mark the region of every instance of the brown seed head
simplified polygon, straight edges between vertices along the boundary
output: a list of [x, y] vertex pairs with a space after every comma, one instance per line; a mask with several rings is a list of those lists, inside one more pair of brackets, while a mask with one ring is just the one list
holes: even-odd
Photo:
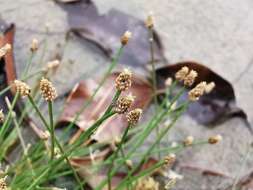
[[208, 142], [210, 144], [215, 144], [221, 141], [222, 140], [222, 136], [220, 135], [217, 135], [209, 137]]
[[127, 120], [130, 125], [136, 125], [140, 119], [142, 113], [142, 109], [137, 108], [129, 112], [128, 113], [126, 117], [127, 117]]
[[34, 38], [35, 39], [32, 39], [31, 47], [30, 48], [31, 52], [36, 52], [38, 50], [39, 44], [38, 40]]
[[0, 190], [7, 190], [6, 178], [0, 178]]
[[205, 93], [207, 93], [207, 94], [211, 92], [215, 87], [215, 83], [213, 82], [211, 82], [207, 84], [205, 89]]
[[135, 185], [133, 189], [134, 190], [159, 190], [159, 183], [156, 181], [151, 177], [146, 177], [144, 178], [140, 178]]
[[122, 35], [121, 39], [121, 43], [122, 45], [126, 45], [131, 37], [132, 37], [132, 33], [128, 31], [127, 31]]
[[164, 158], [164, 161], [165, 165], [169, 167], [173, 165], [172, 164], [176, 161], [176, 155], [174, 154], [170, 154]]
[[16, 92], [18, 93], [23, 97], [25, 97], [29, 95], [31, 91], [31, 88], [25, 83], [21, 81], [17, 80], [15, 80], [14, 83], [14, 87]]
[[46, 101], [52, 101], [57, 97], [57, 93], [55, 87], [53, 85], [48, 79], [42, 78], [40, 82], [40, 87], [41, 93], [43, 97]]
[[121, 91], [125, 91], [126, 90], [131, 86], [132, 82], [132, 74], [130, 70], [126, 69], [124, 69], [123, 72], [120, 73], [115, 80], [115, 85], [117, 90]]
[[154, 19], [152, 11], [150, 14], [149, 12], [149, 16], [148, 14], [146, 21], [145, 22], [146, 27], [150, 29], [154, 27]]
[[189, 68], [186, 66], [183, 67], [175, 74], [175, 78], [180, 81], [183, 81], [188, 74], [189, 72]]
[[116, 104], [115, 111], [120, 114], [123, 114], [127, 112], [132, 105], [132, 104], [134, 101], [134, 96], [133, 96], [130, 94], [124, 97], [120, 97], [117, 102]]
[[191, 146], [193, 144], [194, 138], [193, 136], [190, 136], [186, 137], [186, 138], [183, 142], [184, 145], [187, 146]]
[[0, 109], [0, 123], [3, 123], [5, 118], [4, 114], [2, 109]]
[[187, 76], [186, 76], [184, 80], [184, 85], [186, 86], [190, 86], [188, 87], [192, 86], [192, 85], [195, 81], [195, 80], [198, 75], [198, 74], [195, 70], [191, 70]]
[[189, 90], [188, 96], [190, 101], [197, 101], [205, 92], [206, 86], [206, 82], [204, 81], [205, 82], [200, 82], [197, 86], [190, 91]]
[[11, 45], [7, 43], [8, 44], [6, 44], [2, 47], [0, 49], [0, 60], [4, 55], [5, 57], [6, 53], [8, 53], [11, 49]]

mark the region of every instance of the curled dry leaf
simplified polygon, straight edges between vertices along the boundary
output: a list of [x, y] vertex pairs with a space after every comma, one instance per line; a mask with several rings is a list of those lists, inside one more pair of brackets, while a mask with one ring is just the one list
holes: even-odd
[[[82, 38], [94, 43], [104, 52], [107, 57], [112, 58], [119, 46], [120, 42], [120, 38], [123, 33], [128, 30], [132, 32], [133, 36], [125, 48], [124, 53], [120, 58], [119, 63], [129, 65], [136, 67], [141, 67], [146, 65], [149, 61], [150, 56], [149, 45], [149, 34], [144, 22], [134, 17], [124, 13], [115, 9], [110, 10], [109, 12], [103, 15], [99, 14], [98, 10], [93, 2], [83, 0], [77, 3], [64, 4], [60, 3], [59, 5], [67, 12], [69, 26], [71, 31]], [[157, 33], [155, 31], [154, 36], [154, 57], [157, 62], [165, 59], [163, 53], [163, 48], [161, 42]]]
[[[210, 69], [205, 66], [195, 62], [188, 61], [182, 62], [175, 64], [162, 67], [156, 70], [158, 85], [160, 90], [164, 89], [164, 84], [165, 80], [169, 77], [174, 77], [175, 73], [183, 66], [187, 66], [191, 69], [197, 70], [198, 74], [197, 81], [196, 79], [195, 84], [203, 81], [209, 82], [214, 81], [216, 85], [214, 89], [211, 93], [207, 94], [202, 97], [197, 101], [191, 104], [187, 112], [192, 118], [201, 124], [208, 125], [214, 125], [225, 121], [230, 118], [235, 117], [239, 117], [243, 119], [249, 128], [251, 128], [247, 120], [247, 116], [245, 112], [241, 109], [237, 107], [236, 103], [236, 99], [233, 87], [228, 81]], [[185, 93], [182, 99], [187, 99], [187, 93]]]
[[[5, 54], [3, 58], [0, 59], [0, 94], [1, 92], [0, 101], [0, 109], [2, 109], [6, 113], [8, 112], [8, 108], [5, 101], [5, 100], [6, 95], [11, 102], [13, 98], [13, 93], [9, 90], [5, 90], [15, 79], [16, 78], [16, 74], [13, 56], [13, 48]], [[0, 47], [2, 47], [7, 44], [9, 44], [13, 47], [14, 34], [15, 30], [15, 26], [12, 24], [9, 25], [2, 20], [0, 18], [0, 33], [3, 35], [0, 35]], [[14, 110], [18, 111], [17, 105]]]
[[[115, 92], [114, 81], [118, 73], [113, 73], [107, 80], [93, 100], [91, 104], [86, 108], [80, 116], [78, 121], [74, 124], [80, 128], [76, 135], [87, 129], [93, 122], [99, 118], [100, 114], [104, 112], [108, 105], [110, 104]], [[60, 119], [57, 126], [65, 125], [72, 121], [75, 115], [80, 109], [84, 102], [88, 100], [91, 96], [98, 84], [95, 80], [89, 80], [78, 84], [73, 90], [69, 97], [68, 97], [66, 106]], [[110, 143], [117, 136], [121, 135], [121, 133], [127, 125], [127, 121], [124, 115], [114, 115], [116, 116], [107, 120], [99, 129], [92, 138], [97, 141], [102, 143]], [[136, 97], [132, 108], [146, 108], [150, 102], [152, 97], [152, 90], [150, 85], [146, 80], [141, 78], [134, 75], [133, 78], [133, 83], [131, 87], [128, 92], [121, 94], [124, 95], [131, 93]]]

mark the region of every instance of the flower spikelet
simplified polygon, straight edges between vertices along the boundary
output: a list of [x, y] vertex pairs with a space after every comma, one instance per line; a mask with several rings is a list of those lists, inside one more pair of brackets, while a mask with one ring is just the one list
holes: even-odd
[[116, 104], [115, 111], [120, 114], [123, 114], [127, 112], [132, 105], [132, 104], [134, 100], [134, 96], [132, 96], [131, 94], [123, 97], [121, 97], [119, 98]]
[[188, 87], [192, 86], [195, 80], [198, 75], [198, 74], [195, 70], [191, 70], [187, 76], [186, 76], [184, 80], [184, 85], [186, 86], [190, 86]]
[[131, 37], [132, 37], [132, 33], [128, 31], [127, 31], [122, 35], [121, 39], [121, 43], [122, 45], [126, 45]]
[[135, 185], [134, 190], [159, 190], [159, 183], [155, 181], [152, 177], [147, 177], [139, 179]]
[[152, 12], [150, 14], [149, 12], [149, 16], [148, 14], [146, 21], [145, 22], [146, 27], [149, 28], [153, 28], [154, 26], [154, 17]]
[[138, 109], [135, 109], [129, 112], [128, 113], [126, 117], [127, 117], [127, 120], [130, 125], [136, 125], [140, 119], [142, 113], [142, 109], [136, 108]]
[[31, 88], [24, 82], [17, 80], [15, 80], [14, 83], [14, 87], [17, 93], [18, 93], [23, 97], [25, 97], [29, 95], [31, 91]]
[[188, 96], [190, 101], [197, 101], [205, 92], [206, 86], [206, 82], [204, 81], [202, 82], [200, 82], [196, 87], [189, 91]]
[[222, 139], [222, 136], [220, 135], [217, 135], [209, 137], [208, 142], [210, 144], [215, 144], [219, 143]]
[[189, 68], [186, 66], [183, 67], [175, 74], [175, 78], [180, 81], [183, 81], [188, 74], [189, 72]]
[[43, 97], [46, 101], [52, 101], [57, 97], [57, 93], [55, 87], [53, 85], [48, 79], [42, 78], [40, 82], [40, 87], [41, 93]]
[[207, 84], [205, 89], [205, 93], [207, 93], [207, 94], [211, 92], [215, 87], [215, 83], [213, 82], [211, 82]]
[[171, 154], [167, 155], [164, 159], [164, 161], [165, 165], [170, 167], [175, 161], [176, 159], [176, 155], [174, 154]]
[[38, 50], [39, 44], [38, 40], [34, 38], [35, 39], [32, 39], [31, 47], [30, 48], [31, 52], [36, 52]]
[[132, 82], [132, 74], [130, 70], [128, 69], [124, 69], [123, 72], [120, 73], [115, 80], [115, 85], [117, 90], [121, 91], [125, 91], [126, 90], [131, 86]]
[[190, 136], [186, 137], [186, 138], [183, 142], [184, 145], [187, 146], [191, 146], [193, 144], [194, 138], [193, 136]]
[[0, 190], [7, 190], [6, 178], [0, 178]]

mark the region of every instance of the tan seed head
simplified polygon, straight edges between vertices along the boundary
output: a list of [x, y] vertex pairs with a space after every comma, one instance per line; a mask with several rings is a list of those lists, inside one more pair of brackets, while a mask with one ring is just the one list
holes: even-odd
[[218, 143], [222, 140], [222, 136], [220, 135], [217, 135], [209, 137], [208, 142], [210, 144], [214, 144]]
[[176, 155], [174, 154], [171, 154], [167, 155], [164, 159], [164, 164], [169, 167], [173, 165], [173, 164], [176, 160]]
[[127, 120], [130, 125], [136, 125], [139, 121], [142, 113], [142, 109], [137, 108], [129, 112], [128, 113], [126, 117], [127, 117]]
[[154, 27], [154, 17], [152, 12], [151, 11], [147, 17], [146, 21], [145, 22], [146, 27], [150, 29]]
[[175, 75], [175, 78], [179, 81], [183, 81], [188, 74], [189, 72], [189, 68], [186, 66], [182, 67]]
[[191, 146], [192, 145], [194, 141], [194, 137], [192, 136], [187, 136], [185, 140], [183, 142], [184, 145], [187, 146]]
[[34, 38], [35, 39], [32, 39], [31, 47], [30, 48], [31, 52], [36, 52], [38, 50], [39, 44], [38, 40]]
[[189, 91], [188, 96], [190, 101], [196, 101], [203, 95], [204, 95], [206, 87], [206, 82], [204, 81], [205, 82], [200, 82], [196, 87]]
[[52, 101], [57, 97], [57, 93], [55, 87], [53, 85], [48, 79], [42, 78], [40, 82], [40, 87], [41, 93], [43, 97], [46, 101]]
[[184, 85], [189, 87], [192, 86], [195, 81], [195, 80], [198, 75], [198, 74], [195, 70], [191, 70], [187, 76], [185, 77], [184, 81]]
[[14, 83], [14, 87], [16, 92], [18, 93], [23, 97], [25, 97], [29, 95], [31, 91], [31, 88], [24, 82], [17, 80], [15, 80]]
[[159, 190], [159, 183], [156, 181], [151, 177], [143, 177], [145, 178], [140, 178], [135, 185], [133, 189], [134, 190]]
[[6, 178], [0, 178], [0, 190], [7, 190], [8, 188], [6, 182]]
[[124, 69], [123, 72], [120, 73], [115, 80], [115, 85], [117, 90], [121, 91], [125, 91], [126, 90], [131, 86], [132, 82], [132, 74], [130, 70], [128, 69]]
[[207, 94], [211, 92], [215, 87], [215, 83], [213, 82], [211, 82], [207, 84], [205, 89], [205, 93], [207, 93]]
[[123, 114], [127, 112], [132, 105], [134, 101], [134, 95], [133, 97], [130, 93], [129, 95], [122, 97], [119, 98], [116, 104], [116, 105], [115, 109], [116, 113]]
[[131, 37], [132, 37], [132, 33], [128, 31], [127, 31], [122, 35], [121, 39], [121, 43], [122, 45], [126, 45]]

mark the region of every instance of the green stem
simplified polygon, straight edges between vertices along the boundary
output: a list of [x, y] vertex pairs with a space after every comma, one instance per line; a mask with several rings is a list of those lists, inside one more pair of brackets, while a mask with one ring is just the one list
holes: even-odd
[[[166, 112], [171, 109], [171, 107], [177, 99], [181, 96], [185, 89], [184, 86], [180, 91], [172, 100], [170, 104], [166, 109], [165, 111], [159, 111], [157, 115], [156, 115], [152, 118], [143, 132], [142, 137], [141, 135], [132, 147], [128, 154], [126, 155], [126, 159], [129, 159], [133, 153], [137, 150], [138, 147], [142, 145], [145, 140], [151, 132], [162, 120], [166, 114], [163, 112]], [[106, 184], [106, 182], [108, 181], [104, 180], [98, 185], [95, 190], [99, 190], [103, 188]], [[113, 176], [120, 167], [125, 161], [125, 158], [119, 165], [119, 167], [118, 167], [111, 172]], [[162, 108], [165, 104], [167, 99], [164, 99], [160, 107], [162, 110]]]
[[49, 172], [50, 168], [47, 168], [44, 172], [43, 171], [41, 175], [39, 175], [39, 177], [25, 190], [33, 190], [35, 186], [37, 186], [40, 182], [41, 179]]
[[[149, 34], [150, 50], [150, 61], [152, 68], [151, 74], [152, 78], [153, 96], [154, 94], [155, 108], [157, 112], [158, 101], [157, 96], [157, 86], [155, 68], [154, 51], [154, 45], [153, 40], [154, 42], [153, 33], [153, 29], [151, 28], [149, 28]], [[158, 136], [160, 130], [159, 125], [156, 129], [156, 136]], [[161, 158], [161, 154], [159, 153], [158, 152], [158, 156], [159, 160]], [[160, 149], [160, 142], [157, 146], [158, 149]]]
[[[75, 170], [71, 164], [69, 159], [67, 155], [65, 154], [64, 150], [59, 142], [57, 138], [55, 138], [55, 142], [58, 147], [60, 150], [62, 154], [64, 159], [66, 160], [74, 175], [74, 176], [78, 183], [81, 189], [83, 190], [83, 186], [80, 179], [79, 178]], [[35, 103], [33, 99], [29, 94], [28, 97], [28, 98], [30, 102], [39, 116], [44, 125], [47, 129], [49, 132], [50, 130], [50, 128], [45, 119], [41, 113], [39, 109]]]
[[32, 52], [31, 53], [29, 57], [28, 61], [26, 65], [25, 70], [21, 77], [22, 78], [26, 77], [27, 74], [30, 68], [32, 61], [33, 58], [35, 54]]
[[[11, 115], [12, 113], [10, 112], [9, 111], [5, 121], [4, 122], [1, 128], [0, 133], [0, 141], [1, 143], [3, 139], [6, 132], [7, 128], [9, 124], [10, 118], [11, 120]], [[19, 93], [16, 93], [12, 102], [10, 109], [13, 110], [18, 99], [19, 95]]]
[[53, 114], [52, 101], [48, 101], [48, 109], [49, 113], [50, 123], [49, 128], [50, 126], [51, 140], [51, 160], [55, 159], [54, 158], [55, 144], [55, 132], [53, 120]]
[[112, 161], [111, 162], [111, 166], [110, 164], [109, 169], [107, 173], [108, 185], [108, 189], [111, 190], [112, 186], [111, 188], [111, 179], [112, 177], [111, 172], [113, 168], [115, 159], [117, 158], [118, 154], [118, 153], [121, 149], [122, 145], [124, 142], [127, 136], [127, 134], [129, 130], [130, 126], [127, 126], [127, 127], [124, 132], [123, 136], [116, 150], [113, 155]]

